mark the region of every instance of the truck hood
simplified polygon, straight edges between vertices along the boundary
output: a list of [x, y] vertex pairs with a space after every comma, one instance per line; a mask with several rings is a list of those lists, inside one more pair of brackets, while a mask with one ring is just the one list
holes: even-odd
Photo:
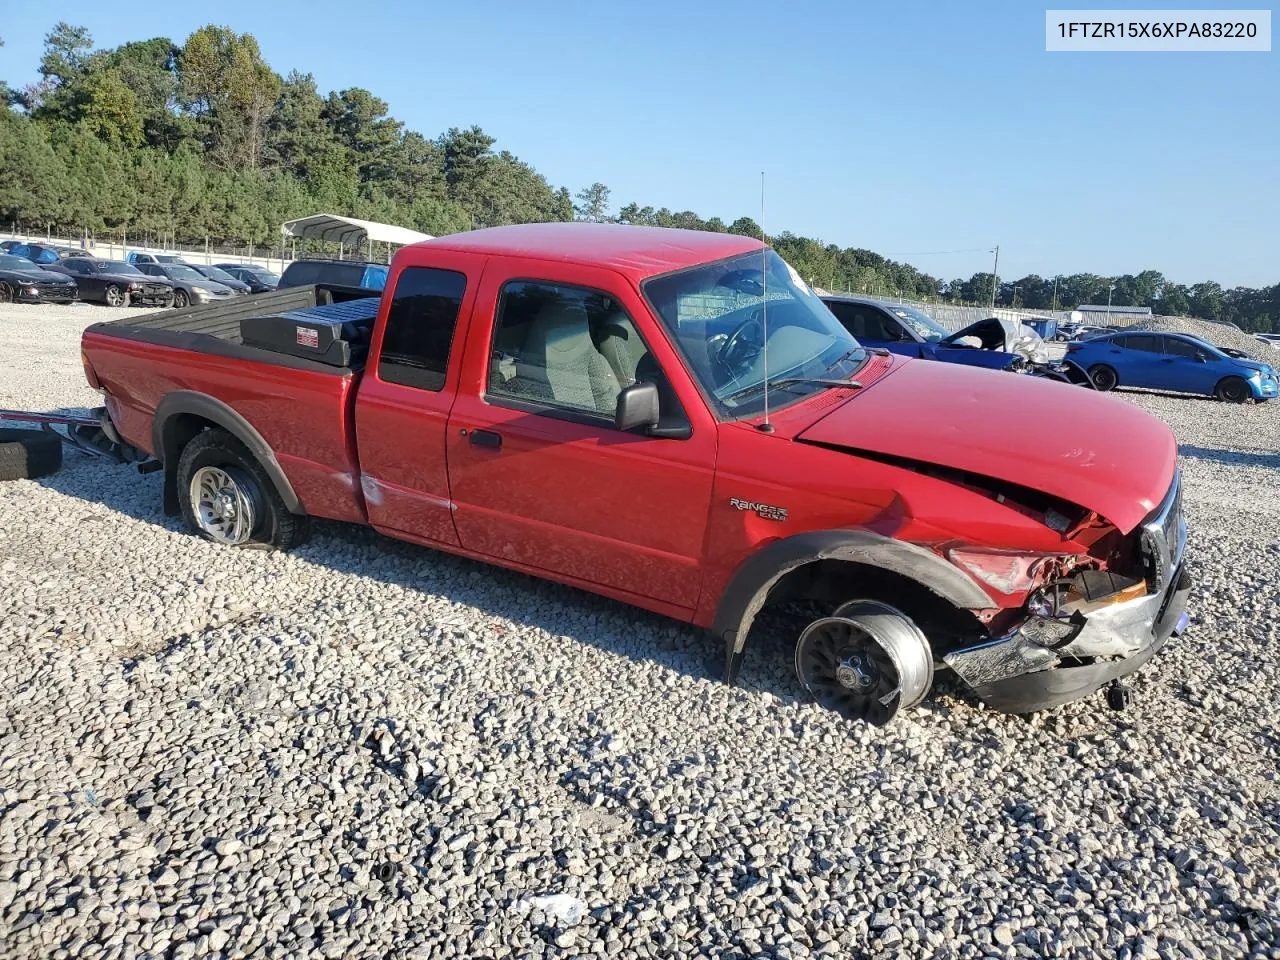
[[1097, 513], [1128, 534], [1161, 502], [1173, 481], [1177, 458], [1176, 438], [1164, 423], [1122, 400], [1044, 379], [961, 366], [907, 360], [896, 363], [893, 370], [800, 432], [796, 439], [846, 451], [899, 458], [955, 469], [1038, 490]]

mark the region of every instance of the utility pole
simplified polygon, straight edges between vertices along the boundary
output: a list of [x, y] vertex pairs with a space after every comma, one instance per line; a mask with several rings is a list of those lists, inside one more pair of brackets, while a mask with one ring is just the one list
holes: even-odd
[[1059, 278], [1055, 277], [1054, 281], [1053, 302], [1052, 311], [1057, 312], [1057, 304], [1058, 286]]
[[991, 294], [991, 307], [994, 309], [996, 301], [996, 297], [998, 270], [999, 245], [997, 244], [994, 250], [995, 257], [993, 267], [993, 276]]
[[1109, 284], [1107, 307], [1107, 322], [1109, 326], [1111, 323], [1111, 315], [1112, 295], [1115, 288], [1115, 283]]

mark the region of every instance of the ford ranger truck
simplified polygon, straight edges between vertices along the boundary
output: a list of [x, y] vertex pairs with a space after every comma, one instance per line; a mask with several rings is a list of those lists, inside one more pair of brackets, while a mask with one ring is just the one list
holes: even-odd
[[164, 506], [200, 536], [224, 547], [297, 545], [312, 518], [366, 524], [389, 536], [575, 586], [705, 628], [723, 648], [723, 677], [737, 678], [753, 622], [766, 605], [802, 603], [819, 614], [795, 636], [795, 665], [801, 683], [820, 703], [878, 725], [924, 699], [938, 670], [950, 670], [987, 704], [1002, 711], [1029, 712], [1084, 697], [1139, 668], [1184, 625], [1189, 584], [1175, 440], [1167, 426], [1125, 402], [1049, 381], [915, 360], [861, 347], [778, 254], [752, 238], [705, 232], [577, 223], [512, 226], [456, 234], [405, 247], [395, 256], [382, 297], [343, 287], [307, 286], [215, 306], [94, 324], [82, 336], [85, 374], [105, 397], [104, 424], [116, 439], [163, 469]]

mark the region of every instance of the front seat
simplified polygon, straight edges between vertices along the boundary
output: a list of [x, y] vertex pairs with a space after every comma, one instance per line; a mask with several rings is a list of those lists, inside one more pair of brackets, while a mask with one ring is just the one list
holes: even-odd
[[600, 326], [598, 333], [598, 348], [619, 384], [625, 387], [637, 381], [637, 367], [647, 351], [630, 317], [620, 309], [615, 309], [606, 318]]
[[587, 314], [582, 305], [575, 301], [560, 299], [544, 305], [531, 325], [516, 370], [517, 376], [555, 403], [612, 417], [615, 412], [617, 395], [621, 387], [609, 365], [596, 349], [591, 339]]

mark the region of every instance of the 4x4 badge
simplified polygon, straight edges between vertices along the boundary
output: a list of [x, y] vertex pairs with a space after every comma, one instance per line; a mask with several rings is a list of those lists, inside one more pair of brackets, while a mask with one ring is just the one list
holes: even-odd
[[741, 511], [751, 510], [764, 519], [779, 521], [786, 521], [788, 517], [788, 512], [786, 508], [758, 502], [746, 501], [735, 498], [730, 498], [729, 502], [731, 506]]

